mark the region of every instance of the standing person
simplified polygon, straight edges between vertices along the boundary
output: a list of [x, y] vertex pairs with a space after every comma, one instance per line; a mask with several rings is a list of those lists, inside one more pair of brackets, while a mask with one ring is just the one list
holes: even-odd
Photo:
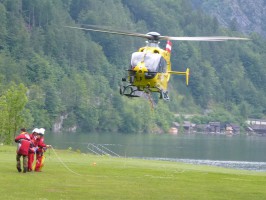
[[18, 143], [17, 153], [16, 158], [17, 164], [17, 168], [18, 172], [20, 172], [22, 171], [21, 166], [21, 157], [23, 157], [23, 173], [26, 173], [28, 166], [28, 154], [31, 142], [29, 134], [27, 133], [25, 128], [22, 128], [20, 134], [15, 138], [15, 142]]
[[38, 134], [38, 140], [37, 138], [38, 144], [38, 148], [36, 152], [36, 162], [35, 171], [37, 172], [41, 172], [42, 166], [43, 168], [45, 158], [44, 153], [45, 152], [47, 148], [51, 147], [51, 145], [46, 145], [44, 142], [44, 134], [45, 130], [44, 128], [40, 128]]
[[30, 134], [30, 137], [32, 144], [29, 150], [28, 159], [28, 170], [30, 173], [33, 169], [34, 156], [36, 152], [38, 144], [37, 137], [39, 130], [40, 129], [36, 128], [32, 131], [32, 134]]

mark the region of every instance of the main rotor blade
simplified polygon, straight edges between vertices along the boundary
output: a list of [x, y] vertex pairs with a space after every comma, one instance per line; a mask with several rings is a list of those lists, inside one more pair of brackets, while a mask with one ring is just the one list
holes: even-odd
[[219, 41], [236, 40], [251, 40], [247, 38], [235, 37], [219, 36], [202, 37], [178, 37], [164, 36], [160, 36], [160, 39], [167, 40], [184, 41]]
[[161, 36], [159, 33], [155, 32], [150, 32], [146, 34], [130, 32], [125, 31], [115, 30], [109, 29], [101, 26], [89, 25], [83, 25], [81, 26], [86, 26], [86, 28], [82, 27], [67, 26], [63, 26], [67, 28], [77, 29], [81, 30], [98, 32], [114, 34], [127, 36], [131, 36], [145, 38], [145, 39], [158, 41], [159, 40], [166, 40], [185, 41], [218, 41], [237, 40], [251, 40], [247, 38], [237, 37], [218, 36], [200, 37], [179, 37], [165, 36]]
[[91, 28], [74, 27], [72, 26], [65, 26], [63, 27], [69, 28], [83, 30], [98, 32], [114, 34], [128, 36], [132, 36], [144, 38], [148, 39], [152, 39], [154, 37], [145, 34], [129, 32], [123, 31], [111, 30], [103, 28], [100, 28], [96, 26]]

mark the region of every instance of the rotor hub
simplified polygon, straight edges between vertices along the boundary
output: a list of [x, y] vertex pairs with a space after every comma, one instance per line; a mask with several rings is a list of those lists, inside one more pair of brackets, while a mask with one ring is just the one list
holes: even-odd
[[162, 36], [157, 32], [149, 32], [146, 34], [149, 38], [149, 40], [154, 41], [159, 41], [160, 40], [160, 36]]

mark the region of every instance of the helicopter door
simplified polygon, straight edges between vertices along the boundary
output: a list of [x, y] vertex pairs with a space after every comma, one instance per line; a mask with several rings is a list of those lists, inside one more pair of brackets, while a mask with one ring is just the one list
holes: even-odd
[[158, 71], [160, 73], [166, 73], [167, 64], [166, 60], [162, 57], [161, 56], [160, 62], [158, 68], [157, 72]]

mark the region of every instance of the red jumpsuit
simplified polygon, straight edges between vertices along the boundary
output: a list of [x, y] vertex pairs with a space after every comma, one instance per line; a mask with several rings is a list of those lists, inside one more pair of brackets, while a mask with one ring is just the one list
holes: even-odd
[[18, 143], [17, 154], [16, 158], [17, 162], [17, 168], [20, 173], [21, 171], [21, 164], [20, 159], [23, 155], [23, 172], [25, 173], [27, 171], [28, 163], [28, 156], [29, 150], [31, 143], [30, 137], [28, 133], [22, 133], [15, 138], [15, 142]]
[[44, 142], [44, 138], [42, 137], [37, 140], [38, 144], [38, 148], [36, 152], [36, 162], [35, 171], [41, 171], [41, 167], [42, 168], [44, 164], [43, 161], [44, 163], [44, 157], [45, 159], [44, 155], [43, 155], [46, 150], [47, 145]]
[[30, 136], [32, 144], [31, 148], [29, 149], [28, 160], [28, 171], [32, 171], [33, 170], [32, 166], [33, 166], [35, 151], [36, 153], [36, 149], [38, 145], [37, 136], [33, 134], [30, 134]]

